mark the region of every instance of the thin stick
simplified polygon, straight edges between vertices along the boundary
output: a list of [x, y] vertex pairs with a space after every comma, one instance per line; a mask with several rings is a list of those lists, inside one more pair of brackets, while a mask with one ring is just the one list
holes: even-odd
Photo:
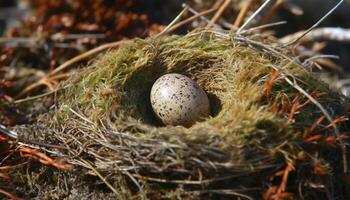
[[17, 140], [22, 143], [27, 144], [31, 144], [36, 145], [42, 147], [52, 148], [59, 149], [66, 149], [65, 147], [58, 145], [48, 144], [36, 141], [34, 141], [26, 139], [20, 138], [16, 132], [9, 130], [4, 126], [1, 123], [0, 126], [0, 134], [7, 136], [7, 137], [12, 139]]
[[34, 96], [28, 97], [24, 99], [20, 99], [13, 102], [14, 104], [18, 104], [26, 102], [35, 100], [41, 98], [48, 96], [57, 92], [63, 89], [68, 88], [67, 85], [66, 87], [60, 88], [58, 88], [54, 90], [41, 94]]
[[105, 50], [115, 48], [123, 44], [128, 42], [128, 40], [124, 40], [126, 41], [120, 41], [108, 43], [95, 48], [88, 51], [84, 53], [72, 58], [61, 65], [49, 73], [44, 77], [36, 82], [28, 86], [21, 91], [15, 98], [16, 99], [23, 97], [25, 95], [31, 91], [39, 87], [40, 86], [45, 85], [50, 78], [51, 77], [75, 64], [81, 61], [101, 52]]
[[267, 28], [271, 27], [276, 26], [287, 24], [287, 21], [278, 21], [280, 22], [269, 23], [271, 24], [266, 24], [255, 27], [242, 31], [241, 34], [245, 34], [250, 33], [254, 31]]
[[305, 60], [303, 63], [309, 63], [314, 61], [315, 60], [327, 58], [336, 59], [340, 59], [340, 57], [336, 55], [317, 55], [313, 56]]
[[[199, 14], [199, 12], [198, 12], [194, 9], [192, 8], [188, 5], [184, 3], [183, 6], [187, 6], [188, 7], [188, 11], [195, 15]], [[200, 18], [208, 23], [210, 22], [210, 18], [209, 20], [208, 18], [204, 16], [200, 16]], [[214, 8], [217, 8], [215, 5]]]
[[188, 8], [185, 4], [184, 8], [174, 20], [161, 32], [155, 36], [155, 38], [159, 37], [166, 33], [167, 33], [168, 29], [170, 29], [182, 16], [188, 9]]
[[179, 28], [182, 26], [183, 26], [193, 21], [198, 18], [211, 13], [215, 11], [216, 9], [217, 11], [217, 8], [214, 8], [198, 13], [197, 14], [182, 21], [175, 24], [170, 28], [166, 31], [166, 33], [170, 33]]
[[38, 87], [43, 85], [42, 79], [43, 81], [44, 79], [45, 78], [41, 79], [38, 81], [34, 83], [29, 85], [22, 90], [16, 97], [15, 95], [15, 99], [17, 99], [23, 97], [23, 96], [36, 88], [38, 88]]
[[246, 4], [245, 5], [240, 11], [236, 19], [235, 20], [234, 24], [233, 22], [233, 27], [239, 27], [247, 13], [253, 6], [253, 5], [257, 4], [259, 0], [249, 0], [251, 1]]
[[266, 23], [270, 22], [270, 21], [277, 11], [285, 4], [286, 0], [277, 0], [273, 5], [266, 15], [264, 15], [263, 19], [261, 21], [262, 24], [266, 24]]
[[109, 49], [117, 47], [124, 43], [128, 42], [126, 41], [116, 41], [118, 42], [113, 42], [105, 44], [90, 50], [84, 53], [72, 58], [56, 68], [48, 74], [48, 76], [52, 76], [63, 70], [76, 63], [98, 53], [107, 49]]
[[298, 37], [287, 43], [281, 46], [283, 47], [287, 47], [292, 45], [299, 41], [301, 39], [322, 23], [322, 22], [332, 14], [344, 1], [345, 0], [340, 0], [331, 10], [312, 26], [304, 32]]
[[266, 0], [262, 6], [260, 6], [258, 10], [254, 12], [242, 26], [237, 30], [237, 34], [241, 34], [240, 33], [244, 28], [246, 28], [247, 24], [248, 26], [250, 22], [251, 24], [251, 22], [264, 8], [273, 0]]
[[198, 181], [182, 180], [172, 180], [156, 178], [152, 177], [144, 176], [137, 174], [131, 174], [135, 177], [139, 179], [144, 180], [156, 182], [163, 183], [172, 183], [179, 184], [196, 185], [202, 185], [203, 183], [203, 181]]
[[104, 178], [106, 177], [102, 177], [104, 176], [96, 169], [87, 161], [83, 159], [80, 159], [80, 161], [84, 163], [84, 164], [88, 166], [89, 170], [90, 169], [103, 181], [113, 192], [114, 193], [117, 195], [119, 195], [119, 192]]
[[209, 23], [206, 28], [208, 28], [208, 29], [212, 27], [222, 15], [225, 10], [228, 6], [230, 4], [231, 0], [225, 0], [225, 1], [215, 14]]

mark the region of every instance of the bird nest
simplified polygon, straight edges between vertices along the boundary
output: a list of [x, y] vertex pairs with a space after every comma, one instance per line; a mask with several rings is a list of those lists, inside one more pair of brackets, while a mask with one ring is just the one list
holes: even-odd
[[[347, 166], [344, 145], [347, 129], [344, 123], [346, 117], [348, 105], [343, 97], [330, 91], [327, 85], [319, 80], [285, 47], [274, 45], [274, 41], [258, 38], [252, 40], [244, 37], [209, 31], [196, 31], [183, 36], [169, 36], [157, 38], [140, 39], [124, 42], [116, 50], [111, 50], [93, 61], [88, 67], [80, 69], [74, 76], [64, 83], [61, 90], [57, 92], [55, 104], [48, 113], [44, 114], [36, 124], [25, 128], [18, 128], [19, 132], [35, 132], [31, 139], [41, 140], [51, 144], [60, 145], [64, 148], [45, 148], [53, 155], [58, 155], [81, 170], [76, 175], [92, 174], [104, 182], [117, 198], [126, 199], [132, 196], [142, 198], [213, 198], [217, 196], [238, 197], [245, 199], [256, 198], [285, 198], [300, 194], [306, 197], [326, 197], [331, 193], [346, 195], [346, 182], [341, 179], [334, 181], [337, 177], [341, 177]], [[150, 90], [156, 79], [167, 73], [177, 73], [185, 75], [196, 81], [209, 96], [212, 116], [187, 128], [180, 126], [164, 126], [157, 120], [150, 103]], [[330, 187], [320, 188], [315, 186], [324, 183]]]

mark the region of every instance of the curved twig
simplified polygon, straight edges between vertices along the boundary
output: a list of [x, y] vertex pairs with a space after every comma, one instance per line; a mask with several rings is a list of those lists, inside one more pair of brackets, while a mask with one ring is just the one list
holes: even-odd
[[75, 64], [90, 57], [108, 49], [115, 48], [123, 44], [128, 42], [128, 40], [124, 40], [126, 41], [120, 41], [108, 43], [95, 48], [88, 51], [84, 53], [74, 57], [64, 63], [49, 73], [44, 77], [36, 82], [28, 86], [21, 91], [14, 99], [18, 99], [24, 96], [35, 89], [50, 82], [51, 78], [59, 77], [57, 74], [62, 71], [65, 70]]

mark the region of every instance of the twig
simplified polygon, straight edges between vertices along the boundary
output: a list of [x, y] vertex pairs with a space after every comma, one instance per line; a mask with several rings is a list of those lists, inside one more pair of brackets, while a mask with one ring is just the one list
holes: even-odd
[[95, 48], [88, 51], [84, 53], [72, 58], [56, 68], [47, 75], [38, 81], [28, 86], [21, 91], [15, 98], [16, 99], [20, 98], [27, 94], [33, 90], [45, 84], [51, 79], [49, 78], [64, 70], [76, 63], [88, 58], [105, 50], [118, 47], [119, 46], [124, 43], [128, 43], [128, 39], [124, 41], [120, 41], [108, 43]]
[[204, 182], [199, 180], [199, 181], [182, 180], [172, 180], [157, 178], [152, 177], [144, 176], [137, 174], [132, 174], [134, 177], [139, 179], [149, 181], [163, 183], [170, 183], [179, 184], [196, 185], [200, 185], [204, 184]]
[[310, 63], [315, 61], [315, 60], [328, 58], [335, 59], [339, 59], [339, 56], [333, 55], [316, 55], [314, 56], [313, 56], [305, 60], [303, 63], [304, 66]]
[[[189, 5], [185, 3], [184, 2], [183, 7], [186, 6], [188, 7], [188, 11], [195, 15], [199, 14], [199, 12], [198, 12], [194, 9], [189, 6]], [[210, 18], [209, 20], [208, 18], [204, 16], [200, 16], [200, 18], [208, 23], [210, 22]], [[216, 8], [216, 6], [213, 7]]]
[[191, 22], [198, 18], [211, 13], [215, 11], [216, 9], [217, 11], [217, 8], [213, 8], [196, 14], [195, 15], [184, 20], [175, 24], [166, 31], [165, 33], [170, 33], [182, 26]]
[[184, 8], [178, 15], [166, 28], [161, 31], [163, 32], [161, 32], [154, 37], [157, 38], [165, 34], [166, 32], [167, 34], [168, 29], [170, 29], [182, 16], [188, 9], [188, 8], [185, 4]]
[[280, 22], [269, 23], [271, 24], [266, 24], [254, 27], [251, 28], [240, 32], [242, 33], [240, 34], [248, 34], [257, 30], [263, 29], [271, 27], [276, 26], [287, 24], [287, 21], [278, 21]]
[[189, 180], [182, 180], [164, 179], [146, 176], [143, 176], [139, 174], [131, 174], [136, 178], [138, 178], [143, 180], [156, 182], [163, 183], [185, 184], [190, 185], [201, 185], [213, 183], [221, 181], [223, 181], [243, 176], [249, 175], [252, 172], [248, 170], [247, 171], [242, 173], [243, 174], [235, 175], [234, 175], [219, 177], [211, 179]]
[[66, 105], [61, 106], [64, 108], [65, 108], [69, 110], [75, 115], [84, 121], [88, 122], [90, 124], [95, 125], [95, 123], [94, 123], [86, 117], [80, 114], [68, 106]]
[[45, 154], [30, 148], [22, 146], [20, 146], [18, 150], [21, 154], [21, 157], [26, 157], [33, 158], [46, 165], [51, 165], [59, 169], [65, 170], [69, 170], [73, 169], [73, 165], [64, 163], [62, 162], [51, 158]]
[[271, 21], [272, 18], [279, 9], [285, 4], [286, 0], [277, 0], [270, 9], [267, 14], [266, 13], [261, 21], [262, 24], [265, 24]]
[[223, 4], [220, 7], [213, 17], [209, 23], [209, 24], [205, 27], [209, 29], [209, 27], [210, 29], [222, 15], [225, 10], [228, 6], [230, 4], [231, 0], [225, 0]]
[[80, 159], [81, 162], [88, 166], [89, 170], [90, 169], [103, 181], [113, 192], [114, 193], [119, 196], [120, 195], [118, 191], [107, 181], [99, 171], [92, 166], [92, 164], [89, 164], [91, 163], [83, 159]]
[[39, 87], [40, 86], [44, 85], [45, 84], [41, 81], [44, 79], [40, 79], [39, 81], [29, 85], [22, 90], [15, 98], [16, 99], [23, 97], [25, 95], [31, 91]]
[[301, 34], [300, 36], [287, 43], [282, 45], [282, 47], [287, 47], [292, 45], [299, 41], [301, 39], [312, 31], [318, 26], [327, 18], [345, 1], [343, 0], [341, 0], [328, 12], [319, 20], [312, 26]]
[[248, 26], [250, 22], [251, 24], [251, 22], [264, 8], [273, 0], [266, 0], [263, 5], [260, 6], [248, 19], [237, 31], [237, 34], [240, 34], [241, 31], [246, 28], [247, 24]]
[[0, 125], [0, 134], [4, 135], [12, 139], [17, 140], [21, 143], [18, 144], [24, 143], [22, 144], [32, 144], [37, 145], [43, 147], [59, 149], [66, 149], [65, 147], [57, 145], [48, 144], [39, 142], [26, 139], [20, 138], [19, 138], [17, 133], [13, 131], [9, 130], [4, 126], [1, 123]]
[[233, 27], [239, 27], [247, 13], [253, 6], [253, 5], [257, 4], [259, 0], [250, 0], [249, 2], [245, 4], [245, 5], [240, 11], [236, 19], [235, 20], [234, 24], [233, 22]]
[[113, 42], [105, 44], [90, 50], [71, 59], [67, 61], [50, 72], [48, 76], [52, 76], [63, 70], [64, 70], [72, 65], [96, 54], [101, 52], [102, 51], [120, 46], [122, 44], [128, 42], [126, 41], [116, 41], [118, 42]]
[[39, 95], [28, 97], [24, 99], [20, 99], [13, 102], [14, 104], [18, 104], [26, 102], [31, 101], [45, 97], [55, 93], [63, 89], [67, 88], [67, 86], [63, 88], [59, 88], [45, 93]]

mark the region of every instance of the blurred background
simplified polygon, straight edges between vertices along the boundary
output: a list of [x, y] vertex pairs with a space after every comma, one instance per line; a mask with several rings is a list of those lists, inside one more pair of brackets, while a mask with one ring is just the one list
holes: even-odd
[[[29, 84], [34, 82], [51, 70], [73, 57], [104, 43], [137, 37], [143, 38], [158, 33], [178, 15], [185, 5], [191, 9], [182, 16], [182, 20], [206, 10], [222, 5], [225, 0], [92, 0], [8, 0], [0, 2], [0, 98], [12, 99]], [[309, 28], [337, 4], [335, 0], [273, 0], [270, 6], [276, 6], [275, 13], [262, 13], [259, 22], [251, 26], [261, 25], [262, 22], [270, 23], [283, 21], [288, 23], [270, 28], [264, 32], [276, 38], [280, 38]], [[305, 46], [312, 50], [317, 43], [317, 54], [338, 55], [338, 59], [327, 59], [327, 69], [337, 67], [342, 71], [337, 76], [348, 79], [348, 71], [350, 71], [350, 41], [333, 41], [321, 40]], [[248, 3], [255, 2], [248, 10], [246, 18], [256, 10], [264, 1], [260, 0], [232, 0], [215, 24], [215, 28], [230, 30], [240, 12]], [[341, 27], [347, 30], [350, 26], [350, 0], [346, 0], [341, 6], [319, 26], [324, 27]], [[199, 18], [175, 30], [175, 34], [183, 34], [198, 27], [212, 19], [215, 11], [207, 15]]]

